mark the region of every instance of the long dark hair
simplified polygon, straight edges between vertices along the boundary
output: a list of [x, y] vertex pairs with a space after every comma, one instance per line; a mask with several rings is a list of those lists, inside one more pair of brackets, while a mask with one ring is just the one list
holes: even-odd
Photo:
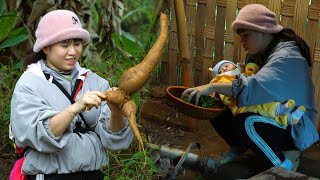
[[288, 28], [284, 28], [283, 30], [276, 34], [274, 34], [274, 38], [275, 37], [272, 41], [268, 46], [266, 51], [265, 52], [265, 57], [268, 57], [275, 46], [278, 42], [283, 41], [295, 41], [302, 55], [306, 60], [309, 67], [313, 66], [312, 65], [311, 57], [310, 52], [309, 46], [307, 44], [302, 38], [297, 35], [296, 34], [292, 29]]
[[39, 60], [47, 58], [46, 57], [46, 56], [44, 52], [42, 50], [37, 53], [36, 53], [31, 49], [26, 55], [26, 57], [24, 59], [24, 68], [26, 71], [27, 66], [33, 63], [37, 63]]

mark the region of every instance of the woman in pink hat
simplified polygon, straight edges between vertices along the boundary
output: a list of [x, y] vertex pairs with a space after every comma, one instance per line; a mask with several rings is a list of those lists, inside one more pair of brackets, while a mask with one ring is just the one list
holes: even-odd
[[[23, 163], [17, 163], [21, 170], [13, 172], [25, 175], [30, 179], [69, 179], [103, 179], [104, 175], [99, 169], [108, 164], [106, 149], [117, 150], [128, 148], [133, 138], [133, 134], [121, 110], [101, 100], [105, 96], [101, 92], [112, 90], [107, 80], [100, 77], [88, 69], [82, 68], [78, 63], [83, 47], [90, 40], [88, 31], [83, 29], [80, 21], [76, 14], [67, 10], [55, 10], [48, 13], [41, 18], [36, 31], [36, 41], [33, 48], [33, 52], [25, 57], [25, 64], [26, 70], [19, 79], [15, 87], [11, 103], [11, 127], [14, 143], [22, 150]], [[12, 173], [10, 178], [14, 179], [19, 175]]]
[[220, 135], [231, 147], [230, 153], [238, 153], [245, 149], [249, 148], [259, 156], [266, 168], [275, 166], [284, 168], [288, 170], [296, 170], [297, 168], [299, 157], [293, 158], [292, 154], [298, 155], [318, 140], [319, 136], [315, 126], [316, 114], [316, 108], [314, 100], [314, 86], [310, 74], [310, 70], [312, 65], [310, 55], [309, 48], [305, 41], [295, 34], [293, 30], [284, 28], [277, 23], [275, 14], [264, 6], [259, 4], [249, 4], [240, 10], [236, 19], [232, 24], [232, 28], [234, 32], [240, 35], [243, 48], [247, 51], [247, 63], [252, 62], [257, 64], [261, 69], [255, 74], [251, 76], [246, 76], [242, 74], [238, 75], [236, 79], [231, 82], [221, 83], [213, 83], [187, 89], [182, 95], [191, 94], [190, 99], [195, 95], [197, 100], [201, 95], [207, 95], [215, 92], [229, 96], [231, 96], [236, 100], [239, 107], [249, 106], [273, 102], [273, 101], [284, 102], [288, 99], [294, 99], [297, 104], [305, 106], [306, 111], [298, 123], [294, 125], [284, 126], [279, 124], [273, 119], [267, 118], [255, 113], [241, 113], [234, 117], [230, 111], [226, 111], [221, 116], [210, 121], [213, 126]]

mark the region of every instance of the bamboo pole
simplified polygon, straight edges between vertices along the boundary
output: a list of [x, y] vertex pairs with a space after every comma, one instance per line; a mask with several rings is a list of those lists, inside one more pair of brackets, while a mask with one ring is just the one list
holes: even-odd
[[178, 44], [182, 60], [181, 62], [182, 70], [182, 82], [183, 86], [189, 87], [193, 87], [192, 65], [191, 62], [191, 54], [188, 40], [187, 29], [185, 18], [186, 18], [185, 13], [184, 7], [183, 0], [175, 0], [174, 2], [174, 6], [176, 15], [177, 29], [178, 40]]

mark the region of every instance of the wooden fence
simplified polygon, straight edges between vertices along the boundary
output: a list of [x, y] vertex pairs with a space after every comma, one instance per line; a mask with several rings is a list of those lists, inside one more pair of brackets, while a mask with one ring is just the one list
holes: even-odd
[[[218, 61], [224, 59], [234, 60], [236, 62], [243, 62], [246, 53], [240, 43], [240, 37], [232, 32], [231, 25], [240, 9], [247, 4], [257, 3], [268, 7], [271, 11], [275, 12], [278, 18], [278, 22], [285, 27], [292, 28], [301, 37], [307, 42], [310, 47], [311, 52], [311, 56], [314, 62], [313, 66], [312, 75], [315, 86], [315, 92], [316, 102], [319, 112], [320, 102], [319, 96], [320, 92], [320, 0], [228, 0], [184, 0], [184, 4], [186, 15], [186, 21], [190, 48], [194, 55], [191, 60], [193, 67], [194, 86], [209, 83], [212, 76], [207, 69], [212, 66]], [[174, 4], [172, 0], [170, 11], [170, 22], [169, 26], [170, 30], [168, 48], [164, 55], [160, 65], [158, 75], [153, 79], [165, 85], [181, 85], [181, 64], [186, 62], [181, 61], [178, 48], [176, 20], [174, 9]], [[319, 121], [320, 116], [316, 117]], [[320, 129], [320, 124], [317, 128]]]

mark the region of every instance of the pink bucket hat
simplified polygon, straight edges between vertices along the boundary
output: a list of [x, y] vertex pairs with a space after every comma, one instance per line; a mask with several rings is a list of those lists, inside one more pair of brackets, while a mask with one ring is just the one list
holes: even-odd
[[277, 23], [276, 17], [275, 13], [271, 11], [267, 8], [264, 6], [260, 4], [250, 4], [245, 6], [240, 10], [236, 19], [232, 24], [232, 28], [234, 32], [236, 32], [240, 29], [252, 30], [257, 31], [263, 33], [276, 33], [280, 32], [283, 28], [282, 26]]
[[55, 10], [48, 13], [42, 17], [38, 25], [37, 29], [35, 33], [36, 39], [33, 49], [34, 52], [38, 52], [45, 47], [59, 42], [64, 40], [77, 38], [82, 39], [83, 44], [88, 43], [90, 38], [88, 31], [82, 28], [82, 24], [76, 14], [71, 11], [67, 10]]

